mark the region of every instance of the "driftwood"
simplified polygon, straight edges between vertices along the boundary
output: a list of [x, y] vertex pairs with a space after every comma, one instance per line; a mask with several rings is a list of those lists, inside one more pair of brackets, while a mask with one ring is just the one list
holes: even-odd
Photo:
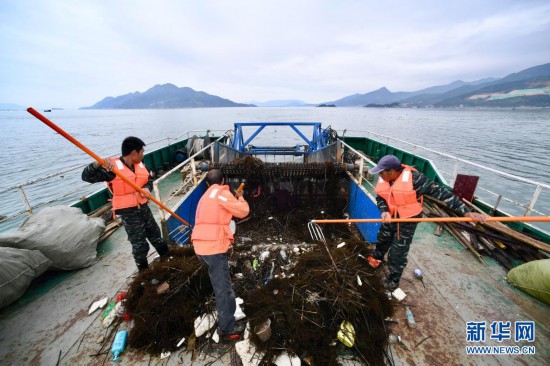
[[[482, 224], [494, 230], [514, 238], [515, 239], [550, 254], [550, 245], [537, 240], [514, 230], [502, 223], [498, 222], [487, 222]], [[481, 213], [484, 212], [469, 201], [464, 200], [467, 205], [477, 211]]]
[[[468, 223], [460, 222], [448, 223], [443, 225], [457, 240], [462, 246], [472, 251], [478, 260], [482, 261], [481, 253], [495, 259], [504, 267], [508, 270], [512, 269], [516, 265], [518, 261], [525, 262], [544, 258], [544, 254], [538, 249], [548, 247], [548, 245], [515, 231], [500, 223], [496, 222], [477, 223], [475, 226]], [[444, 203], [428, 196], [425, 202], [425, 215], [435, 217], [447, 217], [455, 215]], [[467, 201], [468, 205], [478, 212], [483, 212], [478, 208]]]
[[106, 227], [104, 231], [101, 235], [98, 240], [98, 243], [101, 243], [111, 235], [122, 224], [119, 220], [112, 220]]
[[[478, 260], [480, 262], [486, 264], [482, 257], [472, 244], [469, 239], [462, 235], [463, 232], [459, 231], [456, 226], [451, 223], [447, 223], [443, 225], [457, 240], [460, 243], [471, 251]], [[442, 217], [450, 217], [445, 211], [432, 204], [431, 209], [437, 213]]]
[[112, 209], [112, 203], [109, 202], [101, 207], [90, 214], [88, 215], [91, 217], [102, 217], [104, 213]]

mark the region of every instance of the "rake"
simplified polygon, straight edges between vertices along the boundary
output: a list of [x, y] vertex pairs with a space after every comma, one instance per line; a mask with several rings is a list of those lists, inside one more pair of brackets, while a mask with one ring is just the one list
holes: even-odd
[[323, 244], [330, 258], [335, 269], [336, 274], [338, 274], [338, 269], [329, 249], [324, 235], [320, 226], [316, 223], [315, 224], [315, 220], [311, 220], [308, 224], [308, 229], [313, 240], [316, 241], [321, 241]]
[[[383, 219], [333, 219], [311, 220], [308, 224], [308, 229], [312, 239], [315, 241], [320, 241], [326, 244], [326, 240], [322, 230], [319, 224], [339, 224], [362, 223], [381, 223]], [[432, 218], [414, 218], [392, 219], [387, 223], [423, 222], [475, 222], [474, 219], [467, 217], [436, 217]], [[516, 217], [486, 217], [485, 222], [550, 222], [550, 216], [540, 216], [536, 217], [526, 216], [520, 216]]]

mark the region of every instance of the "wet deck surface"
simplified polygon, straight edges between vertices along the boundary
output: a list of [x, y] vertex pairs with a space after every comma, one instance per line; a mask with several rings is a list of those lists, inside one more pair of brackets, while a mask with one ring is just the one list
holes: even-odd
[[[408, 297], [396, 306], [394, 317], [399, 323], [392, 326], [393, 333], [400, 335], [408, 351], [397, 345], [390, 346], [395, 365], [548, 365], [550, 358], [550, 307], [510, 286], [502, 278], [506, 273], [498, 264], [488, 259], [488, 265], [481, 264], [446, 233], [439, 237], [433, 235], [436, 226], [422, 223], [418, 228], [401, 285]], [[112, 335], [112, 329], [105, 330], [99, 320], [100, 310], [88, 316], [88, 309], [93, 301], [105, 297], [114, 298], [117, 292], [124, 289], [135, 268], [124, 229], [119, 228], [101, 247], [100, 261], [91, 267], [54, 277], [33, 288], [19, 301], [0, 311], [0, 363], [38, 365], [110, 364], [110, 341], [102, 350], [98, 338]], [[488, 329], [491, 321], [535, 321], [535, 343], [505, 341], [501, 343], [489, 339], [489, 330], [486, 343], [466, 343], [466, 323], [470, 321], [486, 321]], [[125, 351], [119, 363], [126, 365], [151, 364], [159, 365], [188, 364], [202, 365], [210, 362], [221, 365], [230, 364], [230, 354], [219, 348], [216, 352], [206, 352], [195, 361], [191, 361], [191, 355], [182, 350], [161, 361], [159, 357]], [[536, 355], [496, 356], [467, 355], [464, 348], [469, 345], [535, 345]], [[411, 329], [406, 326], [403, 303], [410, 306], [417, 322], [417, 329]], [[423, 270], [426, 289], [412, 274], [415, 267]], [[127, 329], [128, 324], [122, 322], [118, 330]]]
[[[417, 329], [408, 328], [405, 324], [405, 309], [397, 306], [395, 316], [401, 323], [395, 328], [395, 333], [401, 335], [405, 344], [412, 350], [406, 351], [399, 347], [393, 347], [396, 365], [548, 365], [550, 358], [550, 306], [508, 285], [503, 279], [507, 272], [498, 264], [487, 258], [488, 265], [481, 264], [467, 250], [462, 248], [446, 231], [440, 238], [433, 235], [435, 224], [419, 224], [409, 256], [409, 262], [400, 286], [408, 295], [403, 302], [411, 307], [417, 323]], [[535, 321], [535, 342], [514, 342], [505, 340], [501, 343], [490, 339], [490, 323], [494, 321], [510, 321], [513, 327], [514, 321], [531, 321]], [[535, 346], [536, 355], [467, 355], [465, 346]], [[466, 342], [466, 323], [471, 321], [487, 322], [486, 342]], [[420, 267], [424, 275], [425, 289], [420, 281], [414, 278], [413, 270]]]

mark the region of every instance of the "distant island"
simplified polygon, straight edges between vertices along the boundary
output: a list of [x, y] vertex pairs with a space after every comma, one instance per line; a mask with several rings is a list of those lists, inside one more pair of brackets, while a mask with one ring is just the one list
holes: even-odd
[[379, 104], [371, 103], [366, 105], [365, 107], [372, 108], [397, 108], [401, 106], [401, 104], [397, 102], [393, 102], [395, 103], [385, 104]]
[[317, 105], [317, 107], [336, 107], [336, 105], [334, 104], [326, 104], [322, 103], [324, 104]]
[[254, 105], [237, 103], [230, 100], [226, 99], [200, 91], [196, 91], [188, 87], [179, 87], [169, 84], [157, 85], [142, 93], [136, 92], [115, 97], [107, 97], [100, 101], [89, 107], [83, 107], [79, 109], [163, 109], [186, 108], [204, 108], [227, 107], [254, 107]]
[[351, 95], [334, 101], [325, 102], [322, 104], [333, 104], [339, 107], [395, 108], [399, 107], [428, 108], [517, 108], [521, 107], [544, 108], [550, 108], [550, 62], [517, 72], [500, 79], [487, 78], [472, 82], [456, 81], [446, 85], [436, 86], [412, 92], [392, 92], [384, 87], [368, 93]]

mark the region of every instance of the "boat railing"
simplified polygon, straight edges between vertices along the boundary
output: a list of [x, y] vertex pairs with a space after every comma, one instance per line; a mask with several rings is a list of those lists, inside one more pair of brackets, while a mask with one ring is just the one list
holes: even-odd
[[[420, 145], [367, 130], [344, 130], [338, 132], [343, 136], [350, 133], [355, 137], [360, 137], [356, 134], [366, 134], [387, 145], [399, 147], [406, 146], [407, 150], [416, 155], [423, 151], [425, 158], [433, 160], [439, 175], [449, 181], [448, 186], [453, 186], [458, 174], [462, 174], [460, 170], [467, 170], [469, 174], [478, 174], [484, 177], [491, 176], [500, 177], [499, 185], [493, 184], [497, 189], [490, 189], [486, 187], [487, 181], [477, 187], [481, 192], [480, 194], [485, 201], [491, 202], [492, 212], [507, 210], [511, 215], [526, 216], [531, 214], [544, 215], [549, 215], [541, 211], [540, 207], [547, 208], [550, 201], [550, 185], [545, 183], [519, 176], [445, 153]], [[363, 160], [371, 165], [376, 164], [356, 150], [352, 150], [356, 154], [361, 156]], [[536, 202], [543, 202], [539, 206], [535, 208]], [[488, 183], [497, 182], [496, 178]], [[528, 200], [523, 199], [528, 194]], [[530, 188], [532, 193], [528, 193]]]
[[[54, 204], [69, 204], [96, 191], [96, 186], [90, 183], [80, 181], [80, 175], [74, 174], [73, 171], [81, 171], [90, 161], [70, 167], [39, 177], [15, 184], [4, 188], [0, 188], [0, 198], [6, 206], [7, 210], [0, 213], [0, 224], [15, 220], [25, 215], [30, 215], [35, 211], [40, 208]], [[170, 145], [175, 142], [189, 138], [198, 133], [205, 133], [205, 130], [189, 130], [178, 136], [174, 137], [167, 137], [153, 141], [147, 142], [147, 146], [155, 148], [151, 152], [159, 148]], [[55, 194], [53, 198], [44, 192], [49, 192], [48, 185], [57, 183], [52, 180], [63, 178], [70, 173], [67, 177], [70, 182], [63, 182], [74, 189], [62, 194]], [[120, 147], [109, 147], [107, 153], [102, 154], [103, 157], [113, 157], [119, 155]], [[211, 130], [206, 131], [214, 133], [227, 130]], [[16, 203], [19, 200], [20, 206]], [[19, 199], [15, 198], [18, 194]], [[4, 231], [1, 227], [0, 231]]]
[[[216, 145], [222, 140], [231, 138], [233, 130], [226, 130], [223, 134], [215, 140], [198, 150], [182, 162], [178, 164], [158, 178], [153, 183], [153, 191], [156, 199], [175, 212], [183, 198], [174, 204], [170, 204], [173, 199], [185, 194], [193, 188], [198, 185], [199, 181], [197, 174], [196, 159], [202, 157], [209, 149], [212, 156]], [[164, 235], [171, 238], [177, 245], [182, 245], [187, 242], [191, 233], [191, 229], [183, 225], [179, 225], [170, 232], [166, 223], [170, 214], [166, 213], [159, 205], [158, 208], [161, 220], [161, 227]], [[169, 193], [167, 197], [161, 197], [161, 191]], [[160, 189], [162, 183], [166, 189]], [[180, 173], [173, 180], [175, 173]], [[206, 166], [205, 168], [200, 170], [206, 170]], [[179, 179], [180, 174], [182, 179]]]
[[[227, 131], [227, 129], [224, 134], [201, 149], [196, 152], [185, 160], [177, 165], [154, 181], [153, 188], [156, 199], [166, 204], [168, 202], [178, 194], [176, 193], [171, 193], [167, 199], [162, 199], [160, 195], [160, 191], [159, 186], [162, 182], [169, 178], [176, 172], [180, 172], [184, 167], [188, 166], [192, 173], [191, 178], [196, 177], [197, 172], [196, 167], [195, 158], [201, 155], [206, 151], [212, 148], [215, 144], [217, 142], [229, 137], [231, 130]], [[166, 214], [162, 208], [158, 206], [161, 219], [164, 221], [166, 220]], [[197, 185], [197, 180], [194, 180], [193, 185]]]

